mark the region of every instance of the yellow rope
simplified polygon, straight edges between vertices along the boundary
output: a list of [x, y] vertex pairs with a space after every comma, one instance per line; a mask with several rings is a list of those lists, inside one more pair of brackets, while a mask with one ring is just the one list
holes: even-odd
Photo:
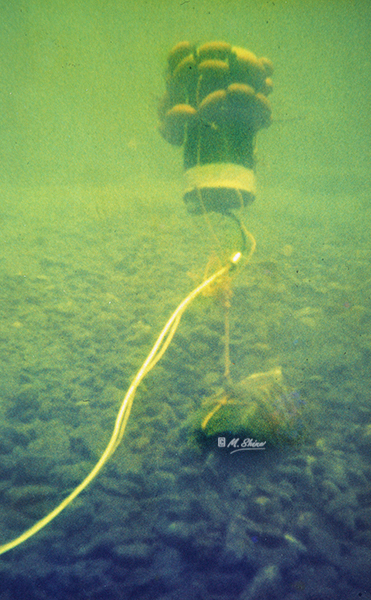
[[231, 259], [229, 263], [199, 285], [180, 303], [167, 322], [156, 341], [151, 351], [135, 377], [124, 398], [118, 413], [112, 435], [106, 448], [99, 460], [92, 470], [82, 482], [52, 511], [15, 539], [5, 544], [0, 547], [0, 555], [18, 546], [41, 530], [63, 511], [95, 478], [118, 446], [123, 436], [130, 414], [136, 390], [143, 379], [163, 355], [171, 342], [180, 321], [182, 315], [190, 303], [209, 285], [220, 277], [224, 276], [233, 265], [237, 264], [241, 257], [241, 253], [237, 252]]

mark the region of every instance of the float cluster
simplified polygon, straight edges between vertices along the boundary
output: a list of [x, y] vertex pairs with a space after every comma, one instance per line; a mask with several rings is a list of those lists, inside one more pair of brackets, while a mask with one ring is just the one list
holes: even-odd
[[169, 52], [166, 85], [166, 92], [160, 102], [159, 108], [160, 130], [165, 140], [172, 144], [180, 146], [185, 144], [184, 165], [186, 169], [194, 166], [216, 162], [230, 162], [253, 168], [253, 148], [254, 138], [259, 129], [268, 127], [271, 122], [271, 109], [267, 97], [272, 90], [272, 81], [273, 65], [268, 58], [258, 58], [250, 51], [224, 42], [216, 41], [203, 44], [197, 48], [186, 42], [180, 42]]

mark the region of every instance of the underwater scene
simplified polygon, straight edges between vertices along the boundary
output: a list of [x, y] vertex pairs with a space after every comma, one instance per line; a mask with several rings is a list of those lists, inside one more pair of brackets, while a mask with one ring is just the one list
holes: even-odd
[[371, 257], [370, 154], [371, 9], [368, 1], [150, 0], [18, 0], [0, 3], [1, 54], [0, 223], [0, 600], [371, 600]]

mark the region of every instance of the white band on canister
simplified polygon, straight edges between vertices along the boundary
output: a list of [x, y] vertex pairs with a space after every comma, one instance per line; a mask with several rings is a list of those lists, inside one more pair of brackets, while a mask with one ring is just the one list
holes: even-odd
[[232, 188], [252, 193], [255, 197], [256, 190], [255, 177], [253, 170], [237, 164], [229, 163], [209, 163], [211, 164], [198, 165], [185, 171], [185, 193], [190, 192], [197, 188]]
[[185, 187], [184, 192], [184, 199], [189, 212], [196, 213], [212, 211], [223, 212], [235, 208], [239, 208], [254, 200], [256, 192], [255, 177], [253, 170], [237, 164], [231, 163], [209, 163], [188, 168], [184, 174]]

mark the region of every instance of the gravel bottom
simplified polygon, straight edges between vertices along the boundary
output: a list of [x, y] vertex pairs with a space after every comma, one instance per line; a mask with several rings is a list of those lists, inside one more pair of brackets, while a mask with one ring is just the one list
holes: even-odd
[[[125, 436], [118, 450], [91, 486], [45, 530], [0, 558], [0, 599], [163, 600], [319, 600], [371, 598], [370, 380], [371, 336], [369, 237], [362, 227], [366, 207], [347, 200], [348, 213], [336, 217], [328, 199], [319, 224], [316, 209], [324, 208], [319, 197], [293, 202], [294, 193], [276, 191], [246, 211], [246, 219], [259, 244], [252, 261], [233, 276], [230, 321], [231, 378], [237, 383], [253, 373], [280, 367], [298, 400], [306, 434], [297, 445], [231, 454], [231, 448], [218, 448], [216, 437], [207, 445], [196, 445], [192, 436], [192, 417], [222, 385], [224, 368], [224, 321], [223, 294], [218, 289], [196, 300], [184, 316], [168, 352], [139, 388]], [[1, 294], [0, 518], [2, 543], [11, 540], [55, 507], [90, 471], [107, 445], [123, 395], [173, 309], [203, 277], [209, 260], [209, 273], [219, 265], [206, 221], [188, 217], [180, 203], [156, 190], [144, 199], [121, 189], [86, 190], [8, 190], [4, 193], [2, 227], [6, 250], [0, 266]], [[232, 226], [213, 216], [210, 221], [229, 255], [239, 241]], [[32, 211], [36, 198], [41, 212]]]

